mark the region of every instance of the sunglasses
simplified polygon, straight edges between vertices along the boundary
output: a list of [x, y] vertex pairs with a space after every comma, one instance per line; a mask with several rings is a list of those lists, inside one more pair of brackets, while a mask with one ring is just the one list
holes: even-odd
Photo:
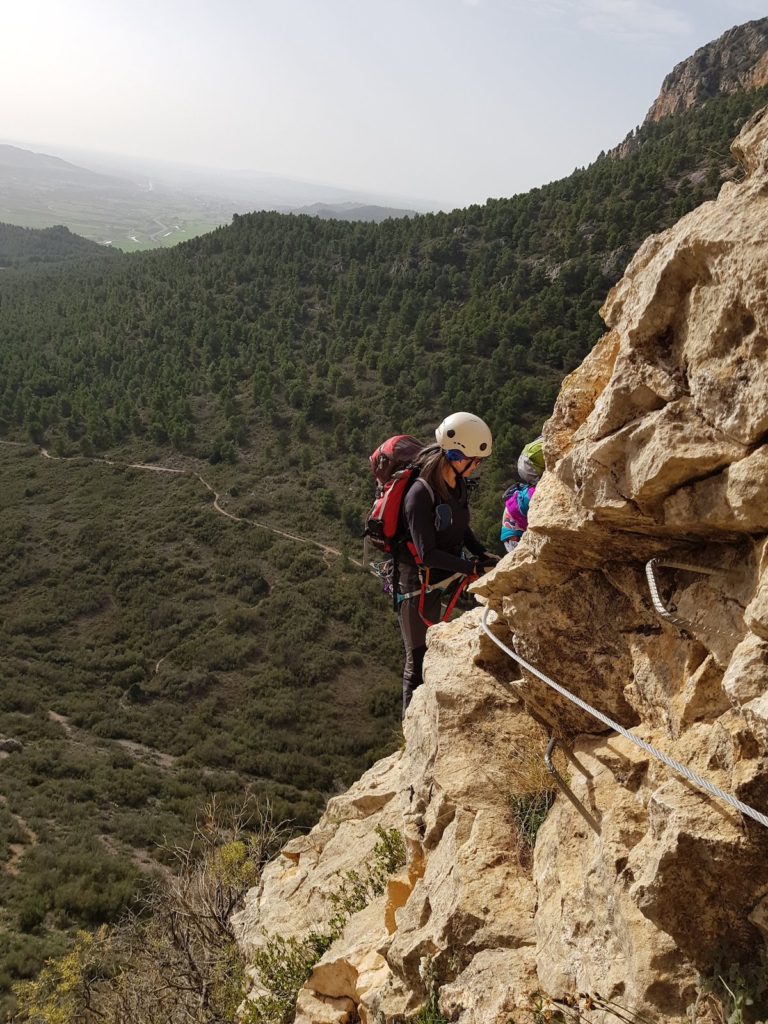
[[466, 461], [477, 463], [483, 461], [484, 456], [468, 456], [466, 453], [459, 450], [450, 450], [444, 453], [446, 458], [450, 462]]

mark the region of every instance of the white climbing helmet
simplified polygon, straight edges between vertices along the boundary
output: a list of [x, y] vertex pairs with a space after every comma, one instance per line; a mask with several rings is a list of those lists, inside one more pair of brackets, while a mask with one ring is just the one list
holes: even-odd
[[465, 458], [486, 458], [492, 454], [492, 433], [484, 421], [471, 413], [457, 412], [445, 418], [435, 431], [435, 439], [445, 453], [461, 452]]

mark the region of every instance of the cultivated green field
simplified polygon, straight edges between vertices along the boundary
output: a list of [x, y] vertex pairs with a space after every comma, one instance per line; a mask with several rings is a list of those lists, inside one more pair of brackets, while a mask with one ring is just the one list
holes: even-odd
[[61, 204], [50, 210], [34, 208], [0, 208], [0, 219], [20, 226], [40, 229], [61, 224], [82, 237], [101, 243], [109, 242], [113, 247], [129, 252], [170, 246], [213, 230], [231, 219], [231, 212], [223, 209], [201, 218], [198, 210], [180, 207], [161, 212], [157, 219], [139, 209], [129, 209], [122, 214], [109, 207], [87, 203]]

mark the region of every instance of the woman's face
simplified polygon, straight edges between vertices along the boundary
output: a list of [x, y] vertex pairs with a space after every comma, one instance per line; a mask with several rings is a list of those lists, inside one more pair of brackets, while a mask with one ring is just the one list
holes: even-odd
[[465, 477], [473, 473], [482, 460], [481, 458], [475, 457], [473, 458], [466, 458], [452, 462], [452, 465], [457, 474]]

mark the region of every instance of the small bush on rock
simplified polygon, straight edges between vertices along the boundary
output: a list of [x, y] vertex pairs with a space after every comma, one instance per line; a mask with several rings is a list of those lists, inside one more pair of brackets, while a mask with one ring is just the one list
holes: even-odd
[[387, 878], [405, 865], [405, 847], [402, 835], [397, 829], [386, 830], [380, 825], [375, 828], [378, 839], [372, 853], [370, 862], [363, 871], [352, 869], [344, 872], [327, 898], [333, 910], [325, 928], [320, 931], [312, 931], [303, 939], [265, 934], [264, 944], [252, 954], [252, 962], [258, 974], [261, 991], [249, 1000], [243, 1016], [244, 1024], [288, 1024], [293, 1018], [299, 991], [325, 952], [342, 933], [349, 918], [385, 892]]

